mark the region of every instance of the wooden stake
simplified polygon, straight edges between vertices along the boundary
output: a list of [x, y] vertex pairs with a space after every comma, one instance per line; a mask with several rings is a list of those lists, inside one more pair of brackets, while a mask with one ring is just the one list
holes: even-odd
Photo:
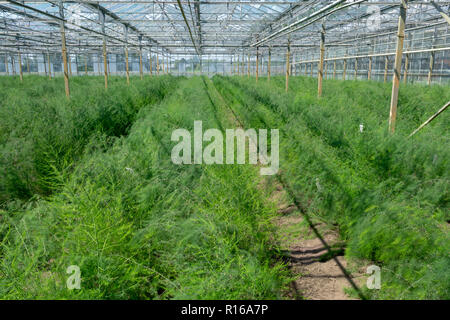
[[434, 65], [434, 52], [431, 52], [430, 59], [429, 69], [428, 76], [428, 85], [431, 85], [432, 73]]
[[318, 75], [318, 97], [320, 98], [322, 94], [323, 71], [324, 62], [325, 46], [325, 27], [323, 23], [322, 26], [321, 34], [320, 49], [320, 55]]
[[68, 55], [68, 63], [69, 73], [71, 77], [72, 75], [72, 68], [71, 57], [69, 53]]
[[157, 74], [158, 76], [160, 71], [159, 60], [159, 54], [157, 51], [156, 62], [157, 66], [156, 64], [157, 70]]
[[402, 4], [400, 6], [400, 12], [398, 26], [397, 43], [395, 59], [392, 90], [390, 109], [389, 125], [389, 129], [391, 133], [395, 132], [395, 125], [397, 112], [398, 96], [400, 76], [401, 71], [402, 57], [403, 45], [405, 33], [404, 31], [405, 27], [406, 14], [407, 0], [402, 0]]
[[[104, 75], [105, 89], [108, 89], [108, 65], [107, 56], [106, 39], [106, 35], [103, 35], [103, 57], [104, 71]], [[105, 17], [104, 13], [99, 11], [99, 16], [101, 21], [102, 29], [103, 34], [105, 34]]]
[[355, 58], [355, 64], [354, 75], [354, 79], [357, 80], [358, 66], [358, 60], [359, 59]]
[[439, 110], [432, 116], [415, 130], [408, 136], [410, 137], [412, 136], [428, 124], [433, 120], [440, 114], [445, 110], [446, 110], [449, 105], [450, 105], [450, 101], [449, 101]]
[[131, 84], [130, 83], [129, 70], [129, 66], [128, 49], [128, 27], [126, 26], [124, 26], [125, 42], [125, 57], [126, 75], [127, 85]]
[[285, 91], [288, 92], [289, 84], [290, 66], [290, 39], [288, 39], [288, 43], [286, 55], [286, 72]]
[[268, 81], [270, 81], [271, 71], [271, 50], [269, 47], [268, 54]]
[[387, 79], [388, 65], [389, 59], [386, 55], [385, 59], [385, 63], [384, 76], [384, 83], [388, 82], [387, 81]]
[[140, 62], [139, 60], [140, 64], [139, 66], [140, 68], [140, 77], [142, 81], [143, 77], [143, 68], [142, 53], [142, 48], [140, 45], [139, 50], [139, 54]]
[[12, 72], [12, 73], [15, 77], [16, 74], [15, 63], [14, 55], [11, 55]]
[[336, 61], [334, 61], [333, 72], [333, 79], [335, 79], [336, 73]]
[[257, 46], [256, 51], [256, 82], [258, 82], [259, 70], [259, 49]]
[[23, 79], [22, 64], [21, 55], [20, 50], [18, 53], [19, 66], [20, 80], [22, 83]]
[[52, 78], [51, 65], [50, 59], [50, 55], [51, 54], [47, 53], [48, 67], [49, 72], [48, 74], [50, 80]]
[[248, 66], [247, 75], [249, 79], [250, 76], [250, 54], [248, 54]]
[[408, 69], [409, 63], [409, 54], [406, 54], [404, 70], [403, 82], [406, 84], [407, 82]]
[[60, 16], [62, 19], [60, 22], [61, 43], [62, 45], [62, 53], [64, 68], [64, 72], [65, 92], [67, 97], [71, 96], [70, 95], [69, 78], [68, 76], [67, 59], [66, 38], [65, 35], [64, 14], [63, 7], [63, 2], [60, 0], [59, 3], [59, 10]]
[[346, 75], [347, 61], [348, 60], [344, 59], [343, 72], [343, 80], [346, 80]]
[[150, 75], [152, 78], [152, 71], [153, 73], [152, 66], [152, 54], [150, 49], [149, 56], [149, 62], [150, 66], [149, 64], [150, 70]]
[[368, 72], [368, 80], [371, 80], [372, 66], [372, 57], [369, 57], [369, 61]]
[[9, 71], [8, 60], [8, 56], [6, 52], [5, 54], [5, 70], [7, 75], [9, 75]]

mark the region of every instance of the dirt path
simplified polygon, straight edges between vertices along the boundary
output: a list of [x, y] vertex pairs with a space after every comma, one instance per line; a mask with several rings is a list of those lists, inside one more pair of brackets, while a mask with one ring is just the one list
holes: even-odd
[[[287, 299], [332, 300], [344, 300], [355, 299], [348, 296], [343, 289], [355, 287], [352, 277], [346, 269], [347, 263], [343, 255], [344, 250], [338, 239], [337, 233], [332, 231], [324, 225], [313, 225], [302, 213], [298, 204], [292, 203], [292, 196], [290, 197], [280, 180], [262, 178], [260, 187], [267, 188], [268, 183], [274, 185], [270, 200], [276, 204], [280, 214], [274, 222], [277, 227], [278, 238], [281, 239], [281, 249], [285, 252], [288, 265], [295, 278], [289, 290], [285, 290]], [[243, 124], [238, 117], [225, 101], [213, 84], [211, 87], [222, 105], [226, 107], [229, 111], [228, 115], [229, 121], [239, 127], [244, 128]], [[204, 80], [205, 88], [209, 96], [207, 84]], [[214, 104], [212, 96], [210, 97], [211, 103]]]
[[272, 193], [272, 200], [276, 203], [280, 216], [274, 221], [280, 241], [281, 249], [285, 252], [288, 265], [295, 278], [286, 294], [286, 298], [293, 299], [324, 300], [345, 300], [356, 299], [346, 294], [343, 290], [352, 288], [352, 281], [358, 278], [356, 282], [361, 282], [361, 274], [351, 275], [346, 271], [347, 263], [344, 257], [344, 248], [336, 232], [331, 230], [323, 224], [314, 224], [314, 229], [320, 234], [321, 240], [316, 234], [295, 204], [290, 204], [289, 198], [281, 185], [277, 183], [275, 189]]

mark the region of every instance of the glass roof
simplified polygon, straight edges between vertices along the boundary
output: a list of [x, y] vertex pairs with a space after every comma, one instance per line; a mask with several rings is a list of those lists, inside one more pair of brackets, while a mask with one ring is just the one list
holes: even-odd
[[[0, 48], [4, 51], [44, 52], [59, 52], [61, 47], [60, 21], [64, 21], [68, 49], [83, 52], [98, 52], [106, 39], [109, 52], [121, 51], [126, 43], [130, 47], [140, 47], [175, 54], [179, 53], [200, 55], [209, 54], [236, 54], [250, 50], [285, 47], [289, 44], [294, 49], [318, 47], [323, 23], [328, 46], [350, 47], [365, 41], [373, 45], [375, 38], [396, 31], [400, 0], [327, 0], [305, 0], [299, 1], [289, 0], [235, 1], [213, 0], [114, 0], [80, 1], [36, 0], [12, 1], [0, 1]], [[449, 27], [434, 4], [429, 1], [410, 1], [408, 3], [407, 28], [431, 28], [436, 26]], [[450, 1], [434, 1], [445, 13], [449, 11]], [[63, 8], [61, 16], [60, 4]]]

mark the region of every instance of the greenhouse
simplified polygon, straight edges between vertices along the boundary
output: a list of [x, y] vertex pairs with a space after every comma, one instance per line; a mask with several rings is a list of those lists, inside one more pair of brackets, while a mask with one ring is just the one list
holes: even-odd
[[450, 1], [436, 0], [96, 0], [0, 0], [0, 299], [249, 300], [450, 299], [449, 117], [450, 89]]

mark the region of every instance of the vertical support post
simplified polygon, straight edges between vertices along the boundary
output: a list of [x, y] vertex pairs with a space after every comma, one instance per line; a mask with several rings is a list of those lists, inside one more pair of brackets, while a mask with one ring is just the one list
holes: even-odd
[[358, 60], [359, 59], [355, 58], [354, 74], [354, 79], [357, 80], [358, 70]]
[[150, 48], [149, 53], [149, 64], [150, 76], [152, 77], [153, 70], [152, 65], [152, 53]]
[[346, 75], [347, 61], [348, 60], [344, 59], [343, 70], [343, 80], [346, 80]]
[[7, 75], [9, 75], [8, 59], [8, 55], [9, 54], [5, 53], [5, 70]]
[[407, 82], [407, 79], [409, 63], [409, 54], [406, 54], [405, 61], [404, 72], [403, 81], [406, 85]]
[[65, 92], [67, 97], [71, 96], [70, 95], [69, 79], [68, 75], [67, 60], [67, 56], [66, 41], [65, 32], [64, 17], [63, 2], [60, 0], [59, 3], [59, 12], [60, 16], [62, 19], [60, 22], [61, 41], [62, 47], [62, 53], [64, 68], [64, 72]]
[[156, 64], [157, 74], [158, 76], [160, 71], [159, 60], [159, 53], [157, 50], [156, 59]]
[[285, 78], [286, 76], [285, 85], [285, 91], [288, 92], [289, 84], [290, 66], [290, 39], [288, 39], [288, 42], [286, 54], [286, 73]]
[[432, 75], [432, 73], [434, 65], [434, 61], [435, 53], [433, 52], [431, 52], [430, 56], [430, 60], [428, 76], [428, 85], [431, 85]]
[[233, 60], [233, 56], [231, 56], [230, 65], [231, 70], [230, 71], [231, 76], [235, 75], [234, 74], [234, 69]]
[[11, 55], [11, 61], [12, 69], [12, 73], [15, 77], [16, 73], [15, 62], [14, 55]]
[[52, 77], [51, 64], [50, 59], [50, 55], [48, 51], [47, 53], [48, 67], [49, 72], [48, 74], [50, 80]]
[[127, 85], [131, 84], [130, 83], [129, 70], [129, 66], [128, 49], [128, 28], [125, 24], [124, 26], [125, 46], [125, 57], [126, 75]]
[[45, 59], [45, 53], [42, 53], [43, 61], [42, 59], [43, 63], [43, 64], [45, 76], [47, 76], [47, 67]]
[[368, 80], [371, 80], [372, 66], [372, 57], [369, 57], [369, 61], [368, 72]]
[[22, 83], [23, 79], [22, 63], [21, 56], [20, 48], [18, 52], [19, 68], [20, 80]]
[[241, 59], [242, 57], [241, 68], [241, 73], [243, 77], [245, 74], [245, 53], [243, 50], [242, 54]]
[[336, 60], [334, 60], [333, 73], [333, 79], [335, 79], [336, 73]]
[[397, 112], [398, 97], [399, 85], [401, 69], [402, 60], [403, 44], [405, 35], [404, 31], [405, 27], [407, 0], [402, 0], [400, 7], [400, 12], [398, 25], [397, 42], [394, 69], [392, 91], [390, 108], [389, 129], [392, 134], [395, 130], [395, 124]]
[[268, 81], [270, 81], [271, 71], [271, 49], [269, 46], [268, 55]]
[[249, 79], [250, 76], [250, 53], [248, 53], [248, 66], [247, 75]]
[[103, 35], [103, 57], [104, 71], [104, 75], [105, 89], [108, 89], [108, 69], [107, 54], [106, 43], [105, 24], [105, 17], [104, 13], [99, 11], [99, 15], [101, 20], [101, 24], [102, 28], [101, 28]]
[[70, 53], [67, 53], [68, 57], [68, 62], [69, 74], [71, 78], [72, 76], [72, 68], [71, 57]]
[[78, 54], [75, 54], [75, 60], [76, 74], [78, 75], [79, 74], [78, 67]]
[[320, 55], [318, 75], [318, 97], [320, 98], [322, 94], [323, 73], [324, 58], [325, 50], [325, 27], [323, 22], [322, 25], [321, 33], [320, 50]]
[[384, 83], [388, 82], [387, 81], [387, 77], [388, 67], [389, 59], [387, 55], [385, 58], [385, 62], [384, 77]]
[[139, 35], [139, 63], [140, 71], [140, 75], [141, 81], [143, 78], [143, 69], [142, 52], [142, 47], [141, 43], [142, 37], [143, 36]]
[[258, 82], [259, 70], [259, 49], [257, 46], [256, 51], [256, 82]]

